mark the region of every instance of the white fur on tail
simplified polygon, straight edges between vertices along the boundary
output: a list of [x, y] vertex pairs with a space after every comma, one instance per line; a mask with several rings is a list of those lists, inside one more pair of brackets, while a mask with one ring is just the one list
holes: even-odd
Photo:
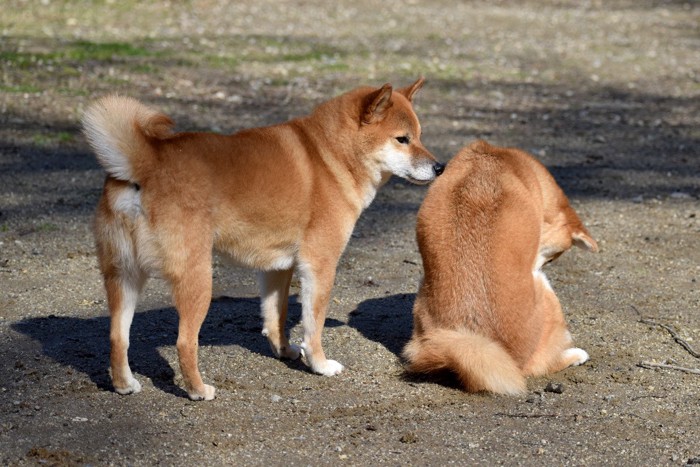
[[84, 114], [82, 121], [84, 132], [99, 162], [110, 176], [117, 179], [136, 183], [138, 179], [134, 171], [134, 158], [138, 157], [143, 150], [146, 136], [163, 137], [169, 133], [172, 123], [168, 117], [149, 108], [132, 98], [113, 95], [102, 98], [91, 105]]
[[472, 332], [443, 329], [433, 329], [418, 338], [412, 339], [404, 350], [404, 355], [409, 361], [411, 370], [417, 372], [429, 372], [439, 370], [448, 370], [454, 372], [466, 388], [473, 392], [484, 391], [512, 395], [522, 394], [526, 388], [525, 379], [513, 359], [501, 345], [489, 338]]

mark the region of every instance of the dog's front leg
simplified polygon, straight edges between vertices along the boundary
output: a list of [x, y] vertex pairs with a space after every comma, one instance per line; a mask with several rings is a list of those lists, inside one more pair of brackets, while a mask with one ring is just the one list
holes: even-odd
[[289, 289], [293, 273], [293, 269], [283, 271], [265, 271], [260, 273], [259, 281], [261, 294], [261, 311], [264, 322], [262, 334], [267, 337], [272, 350], [277, 358], [297, 359], [301, 355], [299, 346], [290, 344], [285, 331], [288, 306]]
[[321, 337], [324, 325], [326, 312], [329, 301], [334, 280], [337, 261], [320, 261], [314, 264], [303, 263], [298, 266], [301, 282], [302, 308], [302, 323], [304, 331], [304, 340], [301, 348], [308, 364], [315, 373], [330, 376], [338, 374], [344, 369], [338, 361], [326, 359], [321, 343]]

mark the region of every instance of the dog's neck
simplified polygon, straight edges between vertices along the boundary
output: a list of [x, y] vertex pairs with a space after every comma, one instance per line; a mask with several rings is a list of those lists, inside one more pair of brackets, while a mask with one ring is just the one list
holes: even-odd
[[390, 178], [391, 174], [372, 171], [367, 162], [371, 156], [365, 153], [357, 142], [356, 135], [347, 136], [347, 131], [340, 130], [352, 124], [353, 114], [333, 112], [323, 112], [325, 105], [319, 107], [310, 115], [291, 122], [297, 132], [301, 134], [300, 138], [307, 138], [318, 141], [317, 148], [332, 147], [333, 151], [320, 151], [318, 155], [328, 170], [342, 187], [341, 191], [349, 204], [357, 211], [357, 215], [370, 205], [376, 195], [378, 189]]

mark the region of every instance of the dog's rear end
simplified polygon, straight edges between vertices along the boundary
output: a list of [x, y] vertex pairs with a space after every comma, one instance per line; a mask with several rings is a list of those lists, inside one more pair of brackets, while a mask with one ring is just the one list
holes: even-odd
[[[110, 354], [112, 378], [115, 390], [121, 394], [139, 392], [141, 387], [138, 381], [134, 378], [128, 363], [129, 332], [137, 300], [149, 274], [160, 271], [161, 266], [147, 221], [143, 215], [141, 186], [137, 183], [150, 168], [144, 165], [153, 162], [153, 141], [169, 137], [172, 121], [165, 115], [156, 112], [132, 99], [112, 96], [103, 99], [100, 105], [91, 106], [84, 116], [85, 133], [95, 152], [100, 163], [105, 169], [108, 175], [104, 183], [103, 194], [98, 205], [93, 226], [96, 241], [98, 261], [103, 275], [111, 317], [110, 334]], [[144, 154], [148, 156], [136, 158], [135, 154]]]
[[450, 162], [442, 177], [432, 185], [418, 215], [417, 236], [425, 270], [425, 275], [414, 308], [414, 334], [404, 351], [409, 371], [423, 373], [445, 370], [455, 373], [467, 391], [487, 391], [506, 394], [518, 394], [525, 390], [525, 376], [555, 371], [585, 361], [587, 354], [579, 349], [569, 349], [571, 341], [558, 301], [540, 267], [570, 247], [574, 241], [590, 249], [597, 248], [559, 188], [544, 167], [530, 156], [517, 150], [496, 148], [482, 142], [476, 142], [463, 150]]

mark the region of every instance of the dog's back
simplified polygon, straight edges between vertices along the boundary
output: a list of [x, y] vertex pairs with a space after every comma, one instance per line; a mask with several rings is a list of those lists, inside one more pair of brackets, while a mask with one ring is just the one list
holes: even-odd
[[544, 166], [526, 153], [512, 149], [497, 148], [480, 141], [462, 150], [449, 164], [442, 178], [432, 185], [418, 214], [417, 237], [426, 273], [414, 308], [414, 335], [403, 353], [409, 361], [409, 370], [419, 372], [453, 370], [468, 391], [485, 390], [509, 394], [521, 393], [525, 388], [525, 379], [532, 357], [541, 354], [544, 321], [559, 322], [560, 306], [544, 276], [538, 272], [543, 251], [561, 253], [572, 245], [572, 234], [567, 228], [572, 212], [564, 195]]

